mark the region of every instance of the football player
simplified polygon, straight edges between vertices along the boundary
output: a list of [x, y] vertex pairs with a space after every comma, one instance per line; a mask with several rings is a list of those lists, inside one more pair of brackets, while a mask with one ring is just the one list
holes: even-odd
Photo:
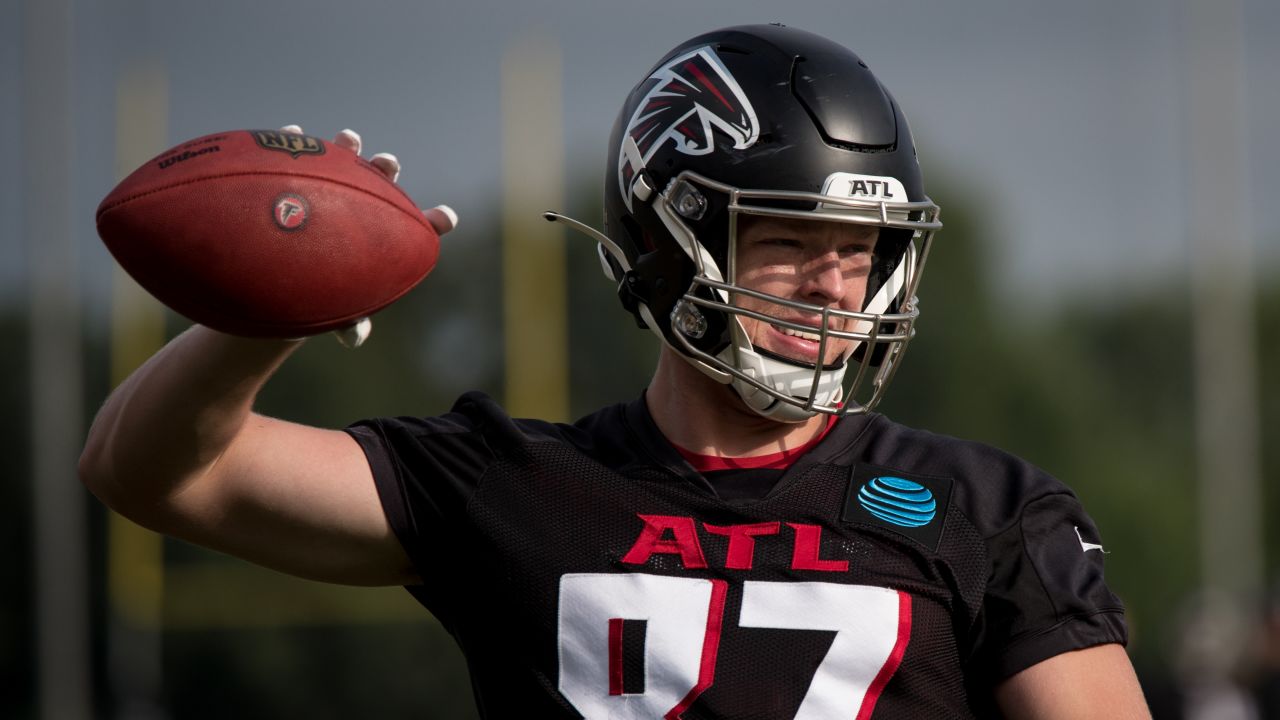
[[[441, 416], [366, 420], [339, 431], [306, 427], [252, 413], [253, 397], [298, 344], [231, 337], [196, 326], [171, 342], [113, 393], [95, 420], [82, 460], [83, 479], [108, 505], [148, 527], [303, 577], [343, 583], [403, 585], [453, 633], [468, 660], [480, 713], [487, 717], [684, 718], [787, 718], [1148, 717], [1129, 659], [1122, 605], [1105, 585], [1099, 533], [1069, 488], [1022, 460], [986, 446], [910, 429], [874, 412], [915, 332], [917, 289], [940, 215], [925, 190], [910, 131], [899, 106], [862, 60], [840, 45], [796, 29], [770, 25], [730, 28], [694, 37], [665, 55], [627, 95], [605, 158], [606, 219], [602, 232], [555, 213], [547, 215], [592, 236], [624, 308], [661, 340], [661, 360], [645, 394], [567, 425], [510, 418], [492, 398], [469, 392]], [[454, 222], [437, 210], [432, 218], [446, 232]], [[354, 134], [338, 140], [359, 151]]]

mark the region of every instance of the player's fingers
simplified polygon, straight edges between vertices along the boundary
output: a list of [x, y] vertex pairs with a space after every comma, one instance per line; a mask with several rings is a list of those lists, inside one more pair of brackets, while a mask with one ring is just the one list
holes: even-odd
[[458, 220], [456, 212], [450, 207], [446, 205], [439, 205], [435, 207], [424, 211], [425, 216], [439, 235], [443, 235], [456, 228]]
[[293, 133], [298, 134], [302, 134], [303, 132], [302, 128], [298, 125], [294, 124], [290, 124], [282, 127], [279, 129], [283, 132]]
[[377, 153], [370, 159], [370, 163], [373, 165], [393, 182], [397, 180], [399, 176], [401, 168], [400, 164], [395, 155], [388, 153]]
[[337, 145], [349, 149], [357, 155], [361, 153], [362, 141], [361, 136], [353, 130], [349, 129], [343, 129], [335, 136], [333, 142]]
[[363, 317], [353, 324], [344, 328], [334, 331], [334, 334], [342, 345], [350, 349], [355, 349], [362, 345], [369, 336], [371, 332], [371, 321], [369, 317]]

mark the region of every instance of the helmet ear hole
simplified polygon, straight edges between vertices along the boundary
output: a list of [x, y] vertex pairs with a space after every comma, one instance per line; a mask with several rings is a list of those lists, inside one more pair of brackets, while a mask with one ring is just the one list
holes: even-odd
[[[633, 216], [625, 215], [619, 219], [624, 234], [631, 248], [641, 248], [645, 247], [643, 239], [645, 234]], [[608, 224], [606, 221], [606, 233], [609, 231]]]

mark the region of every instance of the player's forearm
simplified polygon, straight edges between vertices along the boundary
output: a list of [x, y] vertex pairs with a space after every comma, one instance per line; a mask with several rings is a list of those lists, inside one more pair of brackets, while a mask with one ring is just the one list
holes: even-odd
[[236, 338], [197, 325], [169, 343], [116, 389], [99, 412], [91, 428], [80, 463], [80, 475], [85, 485], [109, 506], [142, 522], [147, 522], [137, 514], [163, 510], [163, 501], [187, 482], [209, 471], [244, 427], [259, 389], [299, 344], [285, 341]]

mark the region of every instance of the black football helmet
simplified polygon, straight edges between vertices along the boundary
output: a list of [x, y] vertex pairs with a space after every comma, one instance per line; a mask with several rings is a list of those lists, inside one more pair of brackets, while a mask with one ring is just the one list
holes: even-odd
[[[941, 227], [938, 208], [925, 194], [910, 130], [899, 107], [863, 61], [848, 49], [814, 34], [778, 25], [731, 27], [695, 37], [669, 52], [629, 94], [611, 134], [606, 170], [604, 234], [551, 212], [548, 219], [565, 221], [598, 240], [601, 262], [628, 311], [715, 381], [731, 384], [751, 409], [779, 421], [801, 421], [818, 413], [868, 412], [880, 400], [911, 339], [918, 314], [916, 292], [932, 235]], [[734, 284], [738, 217], [744, 213], [802, 220], [838, 221], [880, 227], [862, 312], [838, 310], [759, 293]], [[848, 349], [836, 363], [809, 364], [754, 348], [738, 319], [744, 315], [819, 337], [819, 359], [832, 339], [841, 337]], [[734, 299], [747, 295], [769, 302], [786, 314], [821, 318], [821, 327], [806, 326], [738, 307]]]

